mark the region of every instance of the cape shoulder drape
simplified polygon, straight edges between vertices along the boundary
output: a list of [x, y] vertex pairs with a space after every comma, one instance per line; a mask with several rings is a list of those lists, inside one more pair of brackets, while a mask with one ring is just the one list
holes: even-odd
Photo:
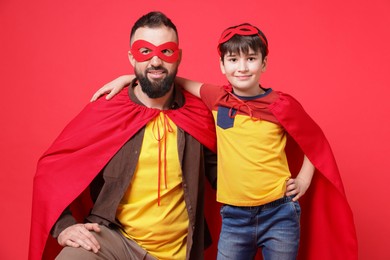
[[[102, 169], [119, 149], [140, 129], [161, 112], [161, 110], [148, 108], [130, 101], [127, 92], [127, 87], [110, 101], [101, 98], [95, 102], [89, 104], [69, 123], [47, 151], [43, 155], [38, 162], [36, 174], [34, 178], [32, 214], [30, 238], [29, 259], [34, 260], [45, 258], [52, 258], [54, 254], [58, 252], [58, 247], [49, 234], [51, 229], [64, 209], [72, 203], [77, 204], [77, 200], [93, 179]], [[214, 123], [210, 112], [200, 100], [184, 91], [185, 105], [177, 110], [163, 110], [173, 120], [176, 125], [193, 136], [200, 142], [211, 150], [216, 152], [216, 143]], [[75, 215], [87, 214], [89, 210], [85, 206], [77, 208], [85, 212]], [[44, 255], [45, 246], [47, 251]]]

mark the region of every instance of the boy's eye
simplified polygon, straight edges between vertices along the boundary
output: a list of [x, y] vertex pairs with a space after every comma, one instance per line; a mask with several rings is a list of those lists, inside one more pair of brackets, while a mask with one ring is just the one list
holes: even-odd
[[236, 62], [238, 60], [235, 58], [229, 58], [228, 61], [232, 62]]
[[167, 56], [169, 56], [173, 55], [174, 51], [171, 49], [166, 49], [162, 50], [162, 53]]

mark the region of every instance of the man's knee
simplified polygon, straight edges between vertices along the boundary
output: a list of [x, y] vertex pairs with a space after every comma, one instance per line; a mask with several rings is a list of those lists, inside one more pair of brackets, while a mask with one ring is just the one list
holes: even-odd
[[69, 259], [76, 260], [88, 260], [103, 259], [99, 256], [99, 252], [97, 253], [92, 252], [85, 249], [81, 247], [76, 248], [67, 246], [68, 247], [64, 247], [56, 258], [56, 260], [71, 260]]

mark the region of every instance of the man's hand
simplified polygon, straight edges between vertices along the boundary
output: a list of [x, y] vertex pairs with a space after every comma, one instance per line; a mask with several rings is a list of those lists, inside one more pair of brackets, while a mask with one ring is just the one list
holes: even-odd
[[94, 236], [90, 231], [100, 232], [100, 226], [96, 223], [87, 223], [83, 224], [76, 224], [69, 227], [62, 231], [59, 235], [57, 239], [58, 243], [62, 246], [68, 246], [77, 248], [81, 246], [83, 249], [94, 251], [92, 252], [97, 253], [100, 248], [100, 245]]

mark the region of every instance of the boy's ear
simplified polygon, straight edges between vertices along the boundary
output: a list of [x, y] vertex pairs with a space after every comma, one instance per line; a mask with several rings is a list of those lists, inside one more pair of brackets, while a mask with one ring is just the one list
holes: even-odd
[[224, 59], [220, 59], [220, 67], [222, 74], [226, 74], [225, 71], [223, 60]]
[[262, 67], [261, 71], [264, 72], [266, 71], [267, 65], [267, 58], [269, 57], [266, 56], [263, 61], [262, 66]]

